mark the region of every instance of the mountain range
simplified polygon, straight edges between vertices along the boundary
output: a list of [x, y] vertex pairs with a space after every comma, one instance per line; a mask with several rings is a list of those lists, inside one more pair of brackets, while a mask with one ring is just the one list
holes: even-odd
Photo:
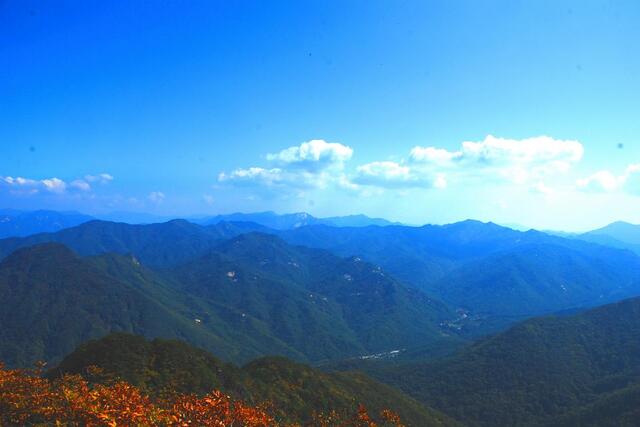
[[[79, 372], [92, 363], [155, 394], [169, 384], [199, 393], [216, 386], [254, 403], [259, 396], [273, 400], [296, 421], [305, 419], [312, 409], [340, 408], [353, 410], [354, 401], [365, 400], [378, 409], [388, 400], [399, 406], [412, 425], [454, 425], [456, 420], [470, 426], [511, 425], [635, 425], [640, 388], [640, 255], [635, 254], [638, 226], [621, 222], [581, 235], [561, 236], [530, 230], [525, 232], [472, 220], [441, 226], [374, 225], [351, 218], [338, 226], [295, 214], [285, 218], [267, 212], [258, 224], [241, 215], [197, 223], [181, 220], [150, 224], [129, 224], [90, 219], [56, 231], [0, 239], [0, 349], [0, 360], [10, 366], [28, 367], [40, 359], [59, 366], [54, 373]], [[415, 401], [358, 373], [325, 373], [299, 363], [311, 363], [328, 371], [357, 369], [413, 397]], [[10, 210], [2, 213], [14, 217], [21, 214]]]
[[[205, 298], [220, 311], [220, 296], [227, 292], [226, 288], [206, 286], [210, 277], [223, 284], [227, 274], [234, 274], [233, 280], [246, 284], [233, 290], [235, 297], [225, 296], [225, 308], [256, 317], [266, 334], [288, 345], [296, 329], [299, 337], [307, 326], [299, 320], [309, 316], [330, 327], [335, 345], [323, 347], [325, 355], [300, 352], [300, 341], [286, 354], [316, 360], [373, 351], [390, 351], [408, 340], [415, 345], [428, 345], [426, 335], [450, 338], [473, 337], [500, 330], [522, 319], [558, 311], [579, 309], [640, 295], [640, 257], [629, 251], [574, 239], [562, 238], [535, 231], [520, 232], [494, 224], [468, 221], [442, 226], [396, 226], [336, 227], [319, 224], [277, 231], [251, 222], [221, 222], [207, 226], [174, 219], [166, 223], [145, 225], [92, 221], [53, 233], [42, 233], [26, 237], [0, 240], [0, 258], [18, 249], [46, 242], [60, 242], [82, 256], [93, 256], [108, 253], [131, 254], [144, 266], [153, 270], [169, 288], [185, 292], [201, 305]], [[357, 307], [357, 291], [339, 291], [342, 282], [356, 289], [358, 283], [378, 283], [377, 278], [383, 278], [390, 284], [362, 289], [383, 296], [377, 303], [380, 311], [389, 300], [403, 308], [379, 318], [380, 325], [391, 319], [399, 326], [403, 318], [418, 312], [416, 306], [424, 308], [415, 324], [425, 331], [416, 343], [409, 338], [416, 328], [401, 328], [402, 332], [382, 335], [397, 336], [399, 340], [380, 340], [361, 331], [352, 336], [354, 323], [366, 324], [367, 318], [350, 310], [335, 314], [336, 306], [320, 304], [325, 300]], [[287, 319], [281, 319], [266, 309], [281, 297], [278, 293], [287, 293], [290, 303]], [[231, 245], [229, 240], [253, 232], [260, 232], [262, 237], [239, 238]], [[356, 270], [360, 260], [369, 270], [368, 276]], [[333, 288], [323, 287], [317, 280], [326, 280]], [[388, 293], [387, 288], [402, 289], [402, 293]], [[320, 295], [313, 305], [308, 305], [314, 294]], [[339, 271], [341, 275], [328, 276], [327, 271]], [[298, 311], [300, 307], [306, 307], [304, 317]], [[253, 345], [251, 349], [264, 349], [263, 345]], [[259, 285], [260, 280], [273, 285]], [[246, 251], [241, 254], [233, 245]], [[282, 352], [283, 346], [273, 344]]]
[[489, 223], [468, 220], [443, 226], [428, 225], [420, 227], [395, 226], [354, 228], [348, 227], [339, 228], [317, 225], [279, 232], [279, 236], [292, 243], [325, 249], [343, 256], [357, 255], [380, 266], [403, 282], [425, 292], [457, 309], [465, 310], [467, 325], [483, 319], [485, 324], [482, 328], [470, 328], [472, 333], [495, 330], [517, 320], [556, 311], [597, 305], [640, 294], [640, 258], [632, 252], [576, 239], [563, 238], [532, 230], [521, 232]]
[[549, 316], [529, 320], [497, 335], [483, 339], [452, 356], [435, 361], [406, 363], [384, 366], [365, 366], [364, 370], [381, 380], [398, 387], [425, 404], [440, 410], [469, 426], [493, 426], [498, 425], [531, 426], [535, 425], [596, 426], [606, 425], [631, 426], [637, 423], [640, 376], [640, 297], [596, 308], [570, 316]]
[[2, 209], [0, 212], [0, 238], [27, 236], [33, 234], [45, 232], [54, 232], [66, 228], [72, 227], [94, 219], [93, 217], [75, 212], [62, 212], [46, 210], [28, 211], [22, 211], [10, 209]]
[[[136, 225], [146, 225], [167, 222], [180, 218], [133, 212], [114, 212], [92, 216], [74, 212], [64, 212], [47, 210], [25, 211], [10, 209], [0, 209], [0, 238], [15, 237], [21, 237], [44, 232], [53, 232], [72, 227], [89, 221], [98, 219], [103, 221], [124, 223]], [[372, 225], [384, 226], [398, 224], [381, 218], [372, 218], [362, 214], [354, 215], [318, 218], [304, 212], [288, 214], [277, 214], [271, 211], [252, 213], [238, 213], [218, 215], [210, 217], [192, 217], [186, 218], [191, 222], [202, 225], [213, 225], [223, 222], [250, 222], [275, 230], [283, 230], [296, 228], [304, 225], [323, 224], [338, 227], [362, 227]]]
[[[151, 337], [181, 338], [217, 353], [226, 359], [241, 362], [266, 354], [280, 354], [304, 361], [318, 361], [391, 350], [414, 344], [425, 344], [456, 339], [441, 324], [455, 315], [446, 305], [400, 283], [375, 266], [358, 259], [344, 259], [324, 251], [292, 246], [272, 235], [251, 233], [216, 243], [218, 236], [206, 231], [211, 240], [196, 239], [199, 245], [173, 244], [172, 249], [198, 247], [205, 253], [182, 263], [173, 258], [161, 268], [151, 270], [140, 260], [145, 259], [166, 261], [168, 257], [148, 250], [168, 247], [176, 226], [181, 230], [192, 229], [181, 222], [161, 225], [168, 235], [158, 243], [155, 226], [128, 226], [144, 230], [129, 242], [129, 255], [110, 253], [95, 255], [95, 248], [86, 246], [88, 242], [101, 241], [106, 247], [123, 241], [98, 238], [85, 230], [94, 226], [101, 232], [123, 227], [119, 224], [92, 223], [60, 232], [64, 236], [81, 236], [75, 247], [89, 252], [82, 257], [61, 243], [41, 243], [16, 250], [0, 262], [0, 301], [13, 310], [5, 310], [1, 316], [0, 359], [11, 365], [27, 365], [37, 360], [57, 361], [83, 341], [114, 331], [127, 331]], [[143, 237], [150, 227], [153, 232], [150, 246]]]
[[318, 218], [304, 212], [288, 214], [277, 214], [271, 211], [251, 213], [238, 213], [219, 215], [198, 220], [197, 222], [206, 225], [216, 224], [220, 222], [250, 222], [262, 225], [275, 230], [287, 230], [309, 225], [316, 225], [320, 224], [337, 227], [363, 227], [371, 225], [384, 226], [397, 224], [381, 218], [372, 218], [361, 214], [357, 215], [341, 216], [322, 218]]

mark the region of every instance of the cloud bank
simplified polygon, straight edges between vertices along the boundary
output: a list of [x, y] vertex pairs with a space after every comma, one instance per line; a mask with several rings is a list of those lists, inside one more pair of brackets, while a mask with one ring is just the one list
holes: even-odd
[[398, 161], [380, 160], [354, 166], [348, 169], [354, 153], [351, 147], [339, 143], [313, 140], [265, 156], [269, 165], [247, 167], [219, 173], [218, 178], [219, 183], [241, 187], [267, 188], [272, 190], [326, 188], [331, 186], [352, 191], [370, 188], [381, 189], [445, 189], [452, 182], [465, 185], [480, 180], [525, 185], [536, 192], [548, 194], [553, 191], [544, 180], [567, 173], [573, 166], [581, 161], [584, 151], [582, 144], [575, 140], [564, 140], [543, 136], [521, 139], [501, 138], [490, 135], [479, 141], [465, 141], [455, 150], [432, 146], [414, 146], [406, 157]]
[[640, 194], [640, 164], [630, 164], [622, 174], [617, 175], [607, 170], [601, 170], [596, 172], [588, 177], [577, 180], [576, 184], [577, 188], [583, 191], [599, 193], [606, 192], [626, 191], [633, 194]]
[[12, 194], [17, 195], [27, 196], [39, 194], [47, 194], [64, 195], [72, 192], [87, 193], [92, 191], [92, 187], [90, 183], [96, 183], [105, 184], [111, 182], [114, 178], [109, 174], [104, 173], [97, 175], [87, 175], [84, 177], [67, 182], [59, 178], [55, 177], [40, 179], [35, 179], [22, 177], [0, 176], [0, 190], [5, 190]]

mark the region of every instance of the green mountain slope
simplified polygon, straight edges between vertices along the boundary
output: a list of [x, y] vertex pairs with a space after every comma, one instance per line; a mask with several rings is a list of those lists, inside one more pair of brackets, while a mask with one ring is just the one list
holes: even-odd
[[[385, 368], [377, 367], [376, 377], [395, 385], [425, 404], [432, 406], [469, 425], [533, 425], [557, 422], [567, 412], [580, 410], [605, 411], [608, 399], [614, 404], [616, 396], [611, 394], [640, 382], [640, 299], [636, 298], [594, 309], [574, 316], [537, 318], [520, 324], [503, 333], [480, 341], [454, 356], [436, 362], [407, 364]], [[620, 398], [622, 403], [637, 396], [635, 392]], [[602, 410], [596, 405], [604, 405]]]
[[333, 409], [340, 413], [354, 412], [359, 402], [365, 404], [371, 413], [377, 414], [381, 409], [390, 408], [397, 412], [408, 425], [419, 426], [447, 426], [456, 424], [436, 411], [424, 407], [400, 392], [358, 373], [327, 374], [304, 365], [292, 362], [284, 358], [271, 357], [259, 359], [240, 367], [222, 362], [208, 353], [178, 341], [160, 340], [147, 341], [140, 337], [126, 334], [114, 334], [97, 341], [87, 342], [65, 358], [59, 365], [48, 373], [53, 377], [67, 373], [86, 374], [88, 366], [98, 366], [104, 371], [100, 376], [90, 378], [96, 380], [118, 377], [140, 387], [153, 394], [160, 394], [170, 389], [183, 393], [204, 394], [213, 389], [219, 389], [235, 397], [256, 404], [269, 401], [273, 406], [280, 420], [303, 422], [308, 421], [314, 412], [327, 412]]
[[242, 235], [223, 243], [208, 255], [176, 268], [171, 272], [175, 282], [180, 283], [184, 291], [206, 301], [221, 302], [243, 314], [241, 320], [235, 327], [241, 329], [247, 318], [257, 318], [267, 326], [271, 334], [302, 352], [313, 361], [391, 350], [445, 340], [448, 336], [439, 324], [454, 315], [445, 305], [399, 283], [379, 268], [357, 258], [343, 259], [324, 251], [292, 246], [271, 235], [251, 233]]
[[[219, 335], [229, 335], [229, 330], [238, 331], [244, 344], [218, 354], [241, 358], [274, 352], [303, 360], [322, 360], [395, 350], [407, 346], [433, 348], [434, 341], [444, 330], [433, 326], [443, 323], [451, 334], [473, 337], [496, 331], [525, 318], [556, 311], [588, 307], [640, 294], [640, 258], [631, 252], [532, 231], [523, 233], [490, 223], [468, 221], [442, 226], [409, 227], [403, 226], [341, 228], [318, 225], [277, 232], [252, 223], [221, 223], [204, 227], [178, 219], [164, 224], [136, 225], [94, 221], [55, 233], [46, 233], [19, 239], [0, 239], [0, 255], [9, 253], [17, 248], [43, 241], [60, 241], [82, 255], [96, 255], [111, 252], [134, 255], [143, 265], [162, 270], [157, 280], [182, 293], [180, 300], [188, 299], [187, 309], [181, 309], [185, 317], [202, 319], [202, 326]], [[290, 245], [274, 239], [237, 240], [238, 250], [224, 241], [254, 230], [267, 231], [281, 235]], [[292, 246], [292, 242], [323, 248], [350, 258], [346, 261], [327, 252], [306, 250]], [[448, 306], [463, 310], [455, 315], [435, 300], [445, 300]], [[422, 293], [406, 288], [405, 282], [435, 298], [426, 298]], [[230, 282], [242, 282], [243, 286], [223, 286]], [[401, 283], [387, 276], [386, 270], [399, 279]], [[378, 271], [369, 261], [385, 269]], [[238, 276], [226, 277], [237, 270]]]
[[445, 301], [483, 315], [520, 316], [533, 316], [578, 307], [588, 307], [640, 294], [640, 259], [631, 253], [625, 252], [609, 254], [604, 247], [600, 251], [582, 251], [552, 244], [533, 244], [518, 247], [490, 255], [479, 260], [470, 262], [452, 271], [438, 283], [439, 289], [438, 293]]
[[569, 411], [563, 415], [543, 424], [549, 427], [570, 427], [574, 426], [595, 427], [636, 427], [640, 418], [640, 382], [610, 393], [606, 393], [603, 397], [599, 397], [596, 401], [587, 405]]
[[[181, 219], [160, 224], [138, 225], [94, 221], [55, 233], [47, 233], [21, 238], [0, 240], [0, 257], [18, 248], [46, 241], [61, 242], [82, 255], [95, 255], [107, 252], [135, 255], [143, 264], [155, 268], [174, 267], [188, 263], [209, 253], [227, 239], [255, 230], [277, 234], [290, 243], [325, 249], [341, 256], [356, 256], [380, 266], [399, 280], [467, 312], [469, 316], [465, 321], [453, 323], [454, 328], [462, 327], [464, 333], [475, 335], [501, 328], [520, 319], [559, 310], [587, 307], [640, 294], [640, 289], [636, 284], [640, 275], [640, 257], [630, 252], [573, 239], [567, 239], [534, 231], [520, 232], [490, 223], [468, 221], [442, 226], [409, 227], [403, 226], [334, 227], [323, 225], [302, 226], [292, 230], [274, 231], [252, 223], [219, 223], [209, 226], [200, 226]], [[266, 265], [253, 265], [254, 269], [265, 271]], [[284, 268], [282, 274], [292, 274]]]
[[553, 236], [533, 230], [521, 232], [493, 224], [473, 220], [442, 226], [406, 227], [400, 226], [353, 228], [335, 228], [323, 226], [309, 226], [277, 233], [287, 241], [312, 247], [324, 248], [343, 256], [356, 254], [366, 260], [377, 264], [402, 281], [426, 292], [456, 308], [464, 309], [467, 317], [460, 322], [455, 322], [451, 325], [473, 335], [502, 329], [507, 325], [526, 318], [555, 311], [594, 306], [628, 297], [640, 295], [640, 257], [631, 252], [578, 240]]
[[111, 254], [81, 257], [58, 243], [47, 243], [17, 250], [0, 263], [0, 303], [13, 309], [0, 313], [0, 355], [8, 364], [26, 366], [39, 359], [55, 361], [86, 339], [99, 337], [113, 331], [128, 331], [151, 337], [181, 338], [190, 343], [215, 352], [227, 360], [243, 362], [262, 355], [278, 354], [302, 361], [332, 360], [419, 345], [435, 345], [452, 341], [439, 323], [453, 315], [446, 306], [398, 283], [376, 267], [358, 260], [346, 260], [322, 251], [293, 247], [273, 236], [261, 234], [246, 234], [219, 245], [207, 255], [173, 268], [162, 270], [149, 270], [136, 257]]
[[[79, 344], [87, 339], [101, 336], [112, 331], [127, 331], [145, 335], [181, 338], [198, 345], [221, 345], [226, 351], [223, 340], [200, 328], [196, 328], [192, 321], [176, 312], [175, 307], [170, 307], [162, 303], [163, 290], [158, 283], [151, 287], [145, 280], [124, 282], [107, 273], [95, 260], [81, 258], [62, 245], [50, 243], [18, 250], [0, 263], [0, 300], [4, 308], [0, 313], [0, 359], [11, 365], [29, 366], [37, 360], [55, 361], [72, 350]], [[131, 269], [135, 268], [135, 259], [118, 259], [121, 265], [129, 264]]]

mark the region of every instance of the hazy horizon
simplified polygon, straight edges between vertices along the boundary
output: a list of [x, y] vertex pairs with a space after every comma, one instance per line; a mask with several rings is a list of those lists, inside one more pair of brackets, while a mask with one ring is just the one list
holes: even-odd
[[[583, 233], [595, 230], [619, 222], [638, 225], [628, 221], [618, 220], [601, 224], [591, 228], [574, 229], [570, 228], [553, 229], [532, 227], [528, 225], [514, 222], [498, 222], [490, 219], [484, 220], [472, 217], [459, 219], [448, 222], [424, 222], [412, 223], [399, 221], [389, 217], [373, 216], [356, 212], [333, 216], [318, 216], [305, 211], [291, 212], [280, 212], [271, 210], [255, 211], [233, 211], [204, 214], [166, 215], [161, 215], [148, 212], [136, 211], [111, 211], [92, 213], [76, 210], [61, 211], [46, 209], [23, 210], [15, 209], [22, 213], [27, 213], [41, 211], [59, 212], [65, 214], [73, 214], [86, 215], [99, 220], [125, 222], [136, 224], [147, 224], [165, 222], [180, 219], [197, 222], [201, 220], [209, 219], [217, 216], [242, 215], [271, 214], [279, 216], [306, 214], [318, 219], [353, 217], [363, 216], [372, 219], [383, 220], [395, 225], [418, 227], [426, 225], [445, 225], [468, 221], [478, 221], [484, 223], [490, 223], [520, 231], [526, 231], [532, 229], [545, 232], [574, 233]], [[0, 208], [0, 212], [14, 209], [10, 208]]]

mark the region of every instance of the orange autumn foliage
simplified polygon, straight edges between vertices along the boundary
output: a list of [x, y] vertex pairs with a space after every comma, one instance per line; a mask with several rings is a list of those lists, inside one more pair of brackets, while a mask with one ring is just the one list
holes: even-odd
[[[79, 426], [165, 426], [169, 427], [208, 426], [236, 426], [257, 427], [281, 425], [263, 408], [247, 405], [216, 390], [203, 397], [192, 395], [175, 395], [170, 398], [153, 400], [135, 387], [123, 381], [114, 381], [108, 384], [90, 384], [81, 375], [66, 375], [57, 380], [51, 381], [41, 377], [41, 370], [6, 369], [0, 362], [0, 427], [32, 425]], [[344, 420], [332, 413], [325, 415], [317, 415], [312, 425], [323, 427], [345, 427], [349, 426], [370, 427], [379, 426], [370, 417], [362, 404], [353, 418]], [[386, 425], [402, 426], [399, 417], [393, 412], [386, 410], [380, 414]]]

